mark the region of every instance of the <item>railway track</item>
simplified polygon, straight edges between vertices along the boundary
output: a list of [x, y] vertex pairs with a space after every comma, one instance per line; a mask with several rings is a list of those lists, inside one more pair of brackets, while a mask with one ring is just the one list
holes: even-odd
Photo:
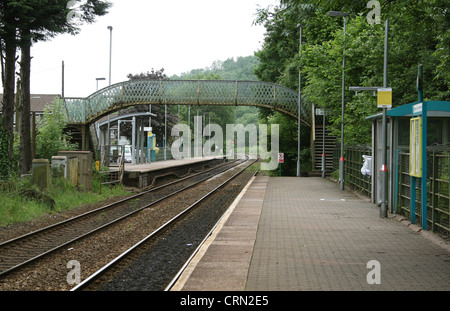
[[91, 211], [64, 221], [10, 240], [0, 244], [0, 279], [14, 271], [31, 263], [74, 242], [114, 224], [174, 195], [197, 185], [210, 178], [215, 175], [220, 174], [242, 163], [244, 161], [233, 161], [212, 168], [149, 190]]
[[[257, 161], [253, 160], [242, 168], [189, 206], [110, 262], [72, 289], [72, 291], [87, 290], [91, 291], [96, 290], [159, 290], [169, 290], [181, 273], [215, 227], [234, 198], [226, 189], [226, 187], [233, 188], [237, 179], [241, 177], [240, 184], [245, 185], [249, 179], [249, 175], [253, 176], [257, 173], [241, 174], [249, 167]], [[240, 192], [241, 188], [236, 189], [236, 195]]]

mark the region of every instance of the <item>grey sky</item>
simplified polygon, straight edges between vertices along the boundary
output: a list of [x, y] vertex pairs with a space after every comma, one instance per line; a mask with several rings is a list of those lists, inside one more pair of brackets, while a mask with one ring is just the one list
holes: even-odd
[[113, 26], [112, 45], [112, 84], [126, 80], [126, 74], [144, 72], [148, 70], [164, 68], [167, 75], [179, 74], [190, 70], [210, 66], [214, 60], [225, 60], [232, 57], [253, 55], [262, 45], [265, 27], [252, 25], [258, 5], [265, 7], [276, 4], [278, 0], [166, 0], [162, 1], [136, 0], [110, 0], [113, 4], [109, 14], [97, 19], [96, 23], [82, 26], [81, 32], [78, 36], [61, 35], [48, 42], [40, 42], [32, 47], [32, 60], [31, 93], [61, 94], [61, 64], [64, 59], [65, 65], [65, 97], [85, 97], [96, 91], [96, 78], [103, 77], [107, 80], [99, 82], [99, 89], [108, 86], [109, 66], [109, 48], [110, 32], [106, 26]]

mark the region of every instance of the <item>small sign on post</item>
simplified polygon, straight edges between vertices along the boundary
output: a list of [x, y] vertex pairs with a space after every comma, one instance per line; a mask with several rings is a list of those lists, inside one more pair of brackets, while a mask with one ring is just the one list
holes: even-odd
[[379, 88], [377, 94], [377, 102], [378, 108], [385, 108], [390, 109], [392, 106], [392, 88]]
[[281, 178], [281, 164], [284, 163], [284, 153], [278, 153], [278, 157], [279, 169], [279, 175]]
[[278, 163], [284, 163], [284, 153], [278, 153]]

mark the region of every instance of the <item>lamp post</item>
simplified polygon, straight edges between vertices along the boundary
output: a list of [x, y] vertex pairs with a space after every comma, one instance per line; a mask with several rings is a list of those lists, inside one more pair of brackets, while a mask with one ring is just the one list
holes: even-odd
[[[382, 137], [381, 141], [382, 151], [381, 155], [380, 178], [378, 189], [381, 195], [380, 202], [380, 218], [387, 218], [388, 194], [388, 177], [387, 154], [387, 109], [391, 107], [392, 103], [392, 97], [390, 103], [383, 103], [382, 108], [383, 112], [382, 117]], [[388, 44], [389, 22], [388, 17], [385, 22], [384, 54], [383, 84], [383, 88], [379, 87], [351, 87], [348, 89], [355, 91], [356, 93], [359, 91], [371, 91], [376, 92], [385, 91], [392, 92], [392, 88], [388, 87], [387, 81], [388, 77]], [[391, 213], [393, 213], [393, 207], [391, 203]]]
[[98, 81], [102, 81], [107, 79], [104, 78], [96, 78], [96, 89], [98, 92]]
[[342, 94], [341, 117], [341, 155], [339, 163], [339, 178], [340, 190], [344, 190], [344, 161], [345, 163], [344, 154], [344, 120], [345, 98], [345, 48], [346, 26], [346, 19], [349, 14], [348, 12], [330, 11], [327, 16], [338, 17], [344, 17], [344, 28], [343, 51], [342, 75]]
[[[387, 157], [387, 108], [383, 106], [382, 131], [382, 148], [381, 167], [380, 171], [382, 184], [382, 196], [380, 210], [380, 218], [387, 218], [388, 192], [388, 180]], [[389, 24], [389, 20], [387, 17], [385, 24], [385, 31], [384, 54], [384, 63], [383, 86], [385, 88], [387, 88], [387, 77], [388, 55], [388, 36]]]
[[[298, 105], [298, 149], [297, 170], [297, 177], [300, 177], [301, 173], [300, 153], [301, 153], [300, 137], [301, 131], [301, 68], [299, 68], [299, 84]], [[303, 32], [302, 26], [303, 25], [299, 24], [300, 29], [299, 46], [299, 55], [301, 59], [302, 34], [302, 30]]]
[[110, 30], [110, 47], [109, 64], [109, 85], [111, 85], [111, 66], [112, 50], [112, 33], [113, 27], [111, 26], [109, 26], [106, 28]]

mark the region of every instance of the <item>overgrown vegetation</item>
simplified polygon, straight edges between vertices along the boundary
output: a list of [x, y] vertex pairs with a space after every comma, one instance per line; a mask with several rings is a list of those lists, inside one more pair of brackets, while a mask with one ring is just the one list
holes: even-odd
[[[28, 177], [23, 178], [19, 177], [18, 163], [20, 159], [20, 148], [19, 135], [15, 133], [14, 141], [12, 170], [9, 169], [7, 139], [2, 138], [9, 134], [0, 127], [0, 133], [1, 137], [0, 142], [0, 171], [1, 175], [0, 184], [0, 226], [36, 219], [48, 213], [53, 213], [71, 209], [84, 204], [95, 203], [116, 196], [122, 196], [129, 193], [121, 186], [101, 186], [98, 174], [94, 171], [92, 192], [84, 192], [73, 186], [63, 178], [51, 178], [50, 191], [43, 191], [33, 184]], [[76, 145], [70, 142], [70, 135], [64, 132], [67, 122], [62, 103], [59, 99], [44, 108], [44, 116], [38, 122], [36, 130], [36, 158], [49, 160], [61, 150], [76, 150]]]
[[93, 178], [93, 192], [83, 192], [71, 185], [68, 181], [63, 178], [51, 178], [51, 186], [49, 191], [42, 191], [28, 179], [11, 178], [11, 180], [0, 182], [0, 195], [1, 199], [0, 210], [0, 226], [23, 222], [38, 218], [49, 213], [55, 213], [75, 208], [82, 205], [96, 203], [117, 196], [123, 196], [129, 194], [122, 186], [107, 187], [103, 186], [100, 194], [100, 180]]
[[[344, 37], [343, 18], [334, 18], [327, 15], [328, 11], [341, 11], [350, 13], [346, 25], [346, 57], [345, 78], [346, 82], [345, 103], [345, 144], [351, 146], [370, 143], [371, 137], [371, 122], [364, 118], [380, 111], [372, 94], [355, 94], [348, 90], [348, 86], [383, 86], [384, 20], [389, 19], [388, 86], [393, 88], [393, 107], [415, 102], [417, 98], [416, 84], [417, 66], [423, 64], [425, 85], [424, 100], [450, 100], [449, 86], [450, 82], [450, 39], [448, 11], [448, 1], [435, 0], [415, 1], [398, 1], [380, 0], [381, 8], [381, 23], [372, 25], [367, 22], [366, 18], [370, 11], [366, 0], [354, 1], [347, 0], [327, 1], [305, 0], [280, 0], [279, 5], [259, 9], [255, 22], [266, 27], [265, 39], [261, 49], [254, 54], [260, 59], [255, 72], [259, 80], [276, 83], [298, 90], [299, 68], [302, 72], [302, 101], [330, 111], [327, 123], [333, 134], [340, 137], [341, 115], [342, 58]], [[280, 142], [280, 152], [285, 152], [286, 174], [291, 174], [297, 156], [292, 150], [298, 142], [293, 138], [288, 142]], [[297, 122], [291, 122], [288, 117], [266, 109], [260, 109], [260, 116], [268, 122], [275, 119], [286, 127], [291, 123], [286, 133], [293, 133]], [[301, 134], [302, 151], [309, 147], [309, 139]], [[300, 23], [303, 27], [302, 42], [302, 55], [299, 52]]]
[[64, 111], [62, 100], [58, 99], [44, 108], [44, 116], [38, 123], [36, 141], [36, 158], [41, 159], [51, 159], [52, 156], [56, 155], [58, 151], [69, 150], [76, 150], [76, 145], [70, 142], [71, 137], [63, 131], [67, 124], [67, 115]]

